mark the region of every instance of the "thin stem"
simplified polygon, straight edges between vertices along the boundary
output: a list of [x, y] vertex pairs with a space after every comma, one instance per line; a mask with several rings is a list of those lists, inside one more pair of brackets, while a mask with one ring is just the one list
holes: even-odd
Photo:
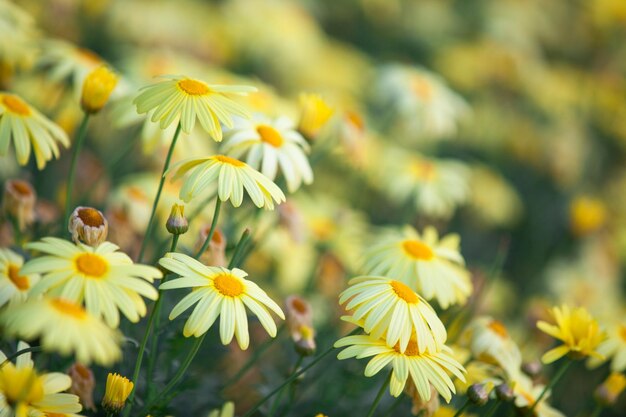
[[[148, 322], [138, 352], [132, 379], [134, 387], [130, 394], [124, 410], [123, 417], [127, 417], [129, 416], [133, 406], [133, 400], [137, 390], [139, 376], [143, 358], [151, 330], [154, 326], [155, 321], [159, 314], [162, 302], [162, 290], [158, 289], [158, 296], [153, 309], [149, 317]], [[171, 253], [175, 250], [179, 239], [179, 235], [175, 234], [172, 239], [172, 243], [170, 249]], [[165, 275], [162, 281], [164, 283], [167, 279], [168, 275]], [[153, 347], [156, 342], [156, 335], [154, 338]], [[155, 354], [154, 350], [151, 350], [151, 355]]]
[[10, 219], [13, 231], [14, 241], [14, 245], [21, 248], [21, 247], [23, 243], [23, 234], [19, 226], [19, 223], [18, 219], [14, 216], [10, 216]]
[[366, 417], [372, 417], [374, 414], [382, 397], [390, 382], [392, 374], [392, 371], [390, 371], [389, 374], [382, 385], [381, 386], [372, 404]]
[[532, 405], [528, 410], [525, 415], [529, 416], [533, 414], [534, 409], [536, 408], [539, 403], [547, 393], [549, 391], [554, 387], [563, 376], [573, 361], [568, 358], [566, 358], [557, 372], [550, 381], [544, 388], [540, 394]]
[[8, 363], [14, 359], [22, 355], [23, 354], [31, 352], [37, 352], [41, 351], [41, 347], [39, 346], [35, 346], [27, 348], [18, 351], [11, 355], [7, 356], [5, 360], [0, 364], [0, 369], [6, 365]]
[[397, 398], [389, 409], [384, 415], [383, 417], [391, 417], [396, 408], [403, 402], [401, 401], [405, 398], [401, 395], [397, 397]]
[[177, 141], [181, 131], [182, 126], [179, 122], [166, 157], [156, 195], [153, 204], [151, 213], [145, 234], [143, 239], [138, 258], [138, 262], [142, 261], [147, 244], [151, 236], [157, 208], [165, 181], [165, 174], [169, 167], [172, 155]]
[[590, 415], [590, 417], [599, 417], [603, 409], [604, 408], [602, 404], [598, 403], [597, 403], [592, 412]]
[[[269, 393], [252, 407], [249, 411], [241, 417], [249, 417], [253, 415], [262, 405], [275, 395], [284, 387], [301, 375], [316, 365], [329, 354], [335, 349], [334, 346], [330, 346], [327, 350], [318, 355], [313, 361], [293, 374], [288, 378], [284, 382]], [[359, 332], [362, 329], [358, 328], [350, 332], [347, 336], [353, 335]]]
[[250, 229], [246, 228], [243, 233], [236, 247], [228, 267], [231, 268], [235, 265], [241, 265], [243, 259], [244, 251], [249, 240], [251, 236]]
[[195, 255], [195, 259], [199, 259], [206, 250], [213, 237], [219, 217], [221, 205], [221, 201], [218, 196], [216, 200], [216, 204], [214, 212], [212, 221], [209, 232], [201, 248]]
[[468, 406], [470, 405], [470, 401], [468, 398], [458, 411], [454, 414], [454, 417], [460, 417]]
[[484, 417], [491, 417], [493, 416], [500, 405], [500, 402], [496, 400], [495, 402], [494, 400]]
[[[285, 391], [285, 389], [281, 389], [278, 394], [273, 403], [268, 414], [269, 417], [272, 417], [276, 411], [280, 404], [283, 395]], [[301, 355], [299, 355], [296, 363], [293, 368], [293, 370], [290, 375], [291, 375], [297, 371], [300, 366], [302, 362], [304, 357]]]
[[71, 163], [66, 186], [66, 197], [65, 201], [63, 227], [62, 234], [67, 232], [72, 204], [72, 195], [74, 184], [76, 166], [77, 166], [78, 157], [86, 136], [86, 131], [90, 115], [85, 112], [78, 131], [72, 156]]

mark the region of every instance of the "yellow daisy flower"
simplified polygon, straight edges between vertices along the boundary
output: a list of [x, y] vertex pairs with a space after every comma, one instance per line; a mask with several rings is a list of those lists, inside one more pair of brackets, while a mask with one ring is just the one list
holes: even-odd
[[412, 338], [403, 354], [398, 347], [391, 347], [382, 339], [378, 339], [370, 335], [345, 336], [334, 344], [336, 348], [347, 347], [336, 356], [341, 360], [354, 357], [358, 359], [372, 357], [365, 369], [365, 376], [370, 377], [376, 374], [387, 365], [391, 364], [393, 370], [390, 382], [390, 394], [397, 398], [402, 392], [410, 376], [421, 398], [427, 402], [431, 396], [431, 385], [448, 403], [451, 399], [452, 393], [456, 392], [453, 382], [448, 374], [452, 374], [461, 380], [465, 379], [463, 366], [454, 359], [449, 348], [445, 344], [439, 352], [422, 352], [415, 338]]
[[56, 142], [59, 142], [67, 148], [70, 144], [67, 134], [59, 127], [16, 95], [8, 93], [0, 92], [0, 156], [6, 155], [12, 138], [15, 147], [18, 163], [24, 166], [28, 161], [31, 151], [31, 142], [38, 168], [42, 170], [50, 159], [59, 157], [59, 148]]
[[601, 330], [598, 323], [589, 313], [584, 307], [579, 307], [572, 310], [565, 304], [560, 308], [555, 306], [550, 312], [556, 322], [556, 326], [543, 321], [537, 322], [537, 327], [542, 331], [557, 339], [561, 340], [564, 344], [557, 347], [545, 353], [542, 357], [542, 362], [547, 364], [555, 361], [568, 354], [575, 359], [590, 356], [600, 358], [604, 357], [595, 350], [606, 337], [605, 333]]
[[218, 197], [222, 202], [230, 200], [234, 207], [239, 207], [243, 201], [244, 189], [258, 208], [264, 207], [270, 210], [274, 210], [274, 202], [280, 203], [285, 201], [284, 192], [268, 178], [245, 163], [237, 159], [222, 155], [216, 155], [207, 157], [183, 160], [170, 169], [175, 172], [172, 180], [177, 180], [189, 171], [193, 171], [185, 181], [180, 191], [179, 197], [186, 202], [188, 202], [216, 180], [218, 184]]
[[[612, 324], [608, 329], [608, 338], [598, 346], [597, 352], [605, 358], [612, 358], [610, 368], [614, 372], [622, 372], [626, 370], [626, 318], [624, 321]], [[593, 367], [597, 366], [604, 362], [604, 360], [592, 357], [589, 364]]]
[[[520, 373], [516, 379], [510, 382], [510, 385], [513, 389], [515, 395], [514, 406], [523, 410], [528, 410], [536, 401], [544, 390], [545, 386], [539, 384], [534, 386], [531, 379]], [[535, 407], [532, 415], [538, 417], [565, 417], [564, 414], [550, 406], [547, 401], [550, 395], [550, 391], [548, 391]]]
[[285, 178], [290, 192], [296, 191], [302, 183], [309, 184], [313, 183], [313, 173], [305, 152], [309, 151], [309, 145], [301, 134], [296, 131], [293, 123], [288, 117], [282, 117], [272, 120], [263, 115], [256, 115], [253, 121], [238, 121], [229, 135], [224, 147], [224, 152], [239, 159], [243, 155], [247, 154], [246, 162], [254, 169], [260, 169], [261, 173], [273, 181], [276, 177], [279, 169]]
[[364, 276], [349, 280], [350, 287], [340, 295], [339, 303], [343, 305], [347, 300], [346, 309], [353, 310], [353, 320], [363, 320], [363, 328], [376, 339], [384, 337], [390, 346], [398, 346], [400, 352], [404, 352], [409, 346], [412, 334], [416, 335], [420, 354], [426, 352], [436, 352], [442, 349], [447, 337], [446, 329], [431, 306], [427, 302], [404, 283], [384, 277]]
[[158, 264], [182, 277], [162, 284], [159, 289], [193, 288], [192, 292], [184, 297], [172, 310], [169, 317], [171, 321], [197, 302], [195, 309], [185, 324], [183, 332], [185, 337], [193, 336], [198, 337], [207, 332], [220, 315], [220, 334], [221, 342], [225, 345], [231, 342], [234, 336], [242, 350], [246, 350], [249, 344], [248, 324], [245, 307], [254, 313], [270, 336], [275, 337], [277, 332], [276, 326], [267, 309], [268, 308], [284, 320], [285, 316], [280, 307], [259, 287], [253, 282], [245, 279], [247, 273], [242, 270], [235, 268], [231, 270], [221, 267], [209, 267], [186, 255], [177, 253], [169, 253], [161, 259]]
[[205, 131], [216, 141], [222, 141], [222, 131], [220, 122], [229, 127], [233, 127], [232, 116], [250, 117], [245, 107], [232, 100], [229, 95], [244, 95], [248, 93], [257, 91], [256, 87], [233, 85], [211, 85], [199, 80], [193, 79], [178, 75], [162, 76], [165, 80], [143, 88], [141, 93], [134, 100], [138, 113], [142, 114], [154, 110], [151, 120], [154, 122], [159, 121], [162, 129], [166, 128], [174, 122], [179, 119], [183, 132], [190, 133], [193, 129], [197, 118]]
[[[43, 374], [39, 374], [34, 367], [30, 352], [17, 356], [15, 364], [5, 361], [8, 357], [0, 351], [0, 388], [0, 416], [4, 417], [21, 416], [49, 416], [63, 414], [72, 414], [83, 410], [78, 396], [62, 392], [70, 388], [72, 381], [68, 375], [56, 372]], [[28, 349], [30, 345], [19, 341], [17, 351]]]
[[122, 354], [118, 344], [121, 340], [121, 334], [105, 325], [101, 320], [90, 314], [80, 305], [66, 299], [42, 297], [44, 298], [32, 298], [23, 303], [6, 310], [0, 316], [0, 322], [8, 336], [14, 336], [27, 340], [40, 339], [43, 350], [58, 352], [63, 355], [74, 355], [77, 361], [86, 365], [93, 362], [106, 366], [110, 365], [119, 359]]
[[27, 298], [30, 288], [39, 281], [39, 274], [34, 274], [25, 275], [19, 272], [23, 264], [23, 258], [19, 255], [9, 249], [0, 248], [0, 308], [8, 303], [18, 303], [23, 301]]
[[125, 254], [119, 251], [117, 246], [109, 242], [105, 242], [94, 248], [81, 243], [75, 244], [55, 237], [46, 237], [39, 242], [27, 243], [26, 248], [49, 254], [31, 260], [22, 267], [21, 274], [42, 273], [42, 279], [31, 290], [32, 295], [47, 293], [78, 303], [84, 302], [87, 311], [97, 317], [103, 317], [109, 326], [116, 327], [119, 323], [119, 310], [132, 322], [136, 322], [146, 314], [146, 306], [141, 296], [154, 300], [158, 297], [158, 292], [151, 284], [154, 280], [162, 277], [161, 271], [151, 266], [136, 264]]
[[472, 285], [469, 272], [465, 268], [464, 260], [459, 250], [459, 235], [451, 234], [439, 239], [438, 233], [434, 227], [427, 227], [421, 236], [413, 227], [406, 226], [401, 233], [392, 233], [373, 246], [366, 253], [365, 269], [372, 275], [384, 275], [401, 281], [413, 288], [428, 300], [435, 299], [443, 309], [447, 309], [451, 304], [464, 304], [472, 291]]

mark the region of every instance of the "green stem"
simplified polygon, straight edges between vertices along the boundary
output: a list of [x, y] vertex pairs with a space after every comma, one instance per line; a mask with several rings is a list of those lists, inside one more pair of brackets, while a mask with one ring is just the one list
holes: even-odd
[[72, 194], [74, 185], [75, 173], [79, 154], [85, 139], [88, 122], [90, 115], [85, 112], [83, 118], [79, 127], [76, 139], [66, 186], [66, 195], [64, 211], [64, 218], [62, 234], [67, 233], [72, 204]]
[[372, 417], [374, 414], [382, 397], [390, 382], [392, 374], [393, 371], [390, 371], [389, 374], [382, 385], [381, 386], [370, 408], [366, 417]]
[[17, 218], [14, 216], [10, 216], [10, 219], [13, 231], [14, 239], [14, 245], [20, 249], [22, 245], [24, 240], [23, 238], [23, 234], [19, 226], [19, 222]]
[[458, 411], [454, 414], [454, 417], [460, 417], [468, 406], [470, 405], [470, 401], [468, 398]]
[[[269, 393], [252, 407], [249, 411], [245, 413], [242, 417], [249, 417], [253, 415], [262, 405], [279, 392], [284, 387], [301, 375], [316, 365], [329, 354], [335, 349], [332, 345], [327, 350], [323, 352], [316, 357], [309, 364], [293, 374], [288, 378], [284, 382]], [[350, 332], [347, 336], [353, 335], [359, 332], [362, 329], [358, 328]]]
[[539, 403], [547, 393], [549, 391], [554, 387], [563, 376], [573, 361], [568, 358], [566, 358], [557, 372], [550, 381], [544, 388], [540, 394], [532, 405], [528, 410], [525, 415], [531, 416]]
[[165, 180], [165, 174], [169, 167], [175, 146], [181, 131], [182, 126], [179, 122], [166, 157], [156, 195], [153, 204], [151, 213], [145, 234], [143, 239], [138, 258], [138, 262], [142, 261], [147, 244], [151, 237], [155, 216]]
[[500, 404], [500, 402], [496, 400], [495, 402], [494, 400], [484, 417], [491, 417], [494, 415]]
[[209, 232], [201, 248], [195, 255], [195, 259], [199, 259], [206, 250], [211, 241], [215, 231], [219, 216], [220, 212], [221, 205], [221, 201], [218, 196], [216, 200], [216, 204], [214, 212], [212, 221]]
[[[285, 389], [281, 389], [278, 394], [273, 403], [268, 414], [269, 417], [272, 417], [276, 411], [280, 404], [283, 395], [285, 391]], [[297, 371], [300, 366], [302, 362], [304, 357], [301, 355], [299, 355], [296, 363], [290, 375], [290, 376]]]
[[604, 407], [603, 406], [603, 405], [598, 403], [594, 408], [591, 414], [590, 413], [590, 417], [599, 417]]
[[[123, 417], [127, 417], [129, 416], [133, 406], [133, 400], [137, 390], [138, 384], [138, 380], [141, 368], [143, 358], [151, 330], [154, 326], [156, 320], [159, 315], [161, 307], [163, 295], [163, 290], [158, 289], [158, 296], [153, 309], [149, 317], [148, 322], [138, 352], [132, 379], [134, 387], [129, 396], [124, 410]], [[173, 252], [176, 248], [180, 235], [174, 234], [172, 238], [172, 243], [170, 248], [170, 252]], [[155, 335], [152, 346], [155, 347], [157, 337]], [[165, 275], [162, 281], [163, 284], [167, 279], [168, 275]], [[151, 356], [155, 355], [155, 351], [151, 349]]]
[[389, 409], [384, 415], [384, 417], [391, 417], [396, 408], [403, 402], [401, 401], [405, 398], [401, 395], [397, 397], [397, 398]]
[[0, 364], [0, 369], [6, 365], [8, 363], [14, 359], [22, 355], [23, 354], [31, 352], [37, 352], [41, 351], [41, 347], [39, 346], [33, 346], [35, 347], [31, 347], [20, 350], [11, 355], [7, 356], [5, 360]]

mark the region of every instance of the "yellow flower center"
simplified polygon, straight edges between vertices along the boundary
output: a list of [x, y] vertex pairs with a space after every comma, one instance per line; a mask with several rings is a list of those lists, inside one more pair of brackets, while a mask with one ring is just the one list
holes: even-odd
[[232, 297], [237, 297], [244, 292], [244, 287], [241, 281], [237, 278], [229, 274], [221, 274], [214, 278], [213, 283], [218, 292], [225, 296]]
[[399, 281], [391, 280], [390, 285], [397, 296], [405, 301], [410, 304], [415, 304], [419, 302], [419, 299], [416, 293], [409, 287], [405, 284]]
[[402, 243], [402, 246], [406, 254], [416, 260], [430, 260], [434, 258], [434, 253], [432, 249], [427, 245], [421, 241], [413, 240], [407, 240]]
[[282, 145], [284, 141], [280, 133], [274, 128], [270, 126], [266, 125], [259, 125], [256, 129], [258, 134], [259, 134], [262, 141], [271, 145], [274, 147], [278, 148]]
[[186, 93], [194, 96], [205, 95], [209, 93], [211, 89], [207, 85], [202, 82], [196, 80], [188, 79], [184, 79], [177, 82], [178, 87]]
[[71, 316], [78, 319], [84, 319], [87, 315], [86, 311], [79, 305], [72, 302], [61, 299], [53, 299], [50, 303], [54, 309], [61, 313]]
[[410, 86], [415, 95], [421, 99], [427, 102], [431, 101], [433, 94], [433, 89], [431, 83], [427, 80], [421, 77], [417, 76], [411, 80], [411, 84]]
[[75, 262], [77, 270], [86, 275], [91, 277], [100, 278], [106, 273], [108, 269], [108, 265], [106, 261], [101, 257], [95, 254], [89, 253], [83, 253], [76, 258]]
[[20, 267], [11, 263], [8, 268], [8, 277], [11, 281], [19, 290], [24, 291], [29, 289], [30, 285], [29, 279], [25, 276], [20, 276], [19, 273]]
[[619, 336], [622, 340], [622, 341], [626, 342], [626, 325], [620, 325], [619, 328], [618, 332]]
[[414, 163], [410, 166], [410, 170], [417, 179], [424, 181], [430, 182], [435, 180], [437, 176], [437, 172], [436, 165], [432, 162], [424, 160], [419, 161]]
[[93, 227], [99, 227], [104, 225], [104, 219], [101, 213], [97, 210], [93, 208], [86, 207], [78, 210], [78, 216], [82, 221], [85, 225]]
[[400, 349], [399, 342], [394, 346], [394, 350], [398, 353], [400, 353], [407, 356], [418, 356], [419, 354], [419, 350], [418, 345], [416, 340], [412, 339], [408, 342], [406, 349], [404, 353], [402, 353]]
[[506, 328], [500, 321], [496, 320], [492, 320], [488, 325], [487, 327], [493, 331], [499, 336], [504, 339], [508, 337], [508, 333]]
[[29, 106], [22, 100], [18, 96], [12, 95], [5, 95], [2, 97], [2, 101], [5, 107], [13, 113], [23, 116], [28, 116], [31, 112]]
[[31, 404], [41, 401], [44, 397], [44, 393], [43, 384], [35, 369], [28, 367], [18, 368], [12, 365], [6, 365], [0, 371], [0, 386], [2, 386], [4, 395], [8, 404], [14, 407], [20, 404]]
[[237, 159], [222, 155], [216, 155], [212, 158], [223, 163], [225, 163], [238, 167], [242, 167], [246, 164], [242, 162]]

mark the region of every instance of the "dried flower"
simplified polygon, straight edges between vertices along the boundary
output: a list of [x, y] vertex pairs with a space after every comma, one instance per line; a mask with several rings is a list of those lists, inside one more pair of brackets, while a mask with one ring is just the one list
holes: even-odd
[[108, 230], [108, 222], [104, 215], [96, 208], [79, 206], [75, 208], [70, 217], [68, 229], [72, 235], [72, 239], [76, 243], [82, 242], [90, 246], [95, 247], [107, 240]]
[[[206, 265], [226, 267], [228, 263], [225, 254], [227, 242], [226, 237], [220, 229], [216, 228], [211, 240], [205, 252], [201, 256], [200, 261]], [[196, 247], [195, 251], [198, 251], [202, 246], [208, 236], [210, 229], [209, 225], [202, 228], [199, 234], [199, 237], [196, 243]]]
[[80, 399], [80, 403], [87, 409], [96, 410], [96, 409], [93, 399], [93, 393], [95, 386], [95, 380], [93, 372], [87, 367], [77, 362], [68, 369], [67, 374], [72, 378], [72, 385], [68, 391], [73, 394], [77, 395]]
[[35, 220], [35, 213], [34, 209], [36, 200], [36, 192], [28, 181], [16, 179], [6, 181], [4, 189], [3, 202], [3, 212], [6, 216], [15, 220], [21, 232]]

